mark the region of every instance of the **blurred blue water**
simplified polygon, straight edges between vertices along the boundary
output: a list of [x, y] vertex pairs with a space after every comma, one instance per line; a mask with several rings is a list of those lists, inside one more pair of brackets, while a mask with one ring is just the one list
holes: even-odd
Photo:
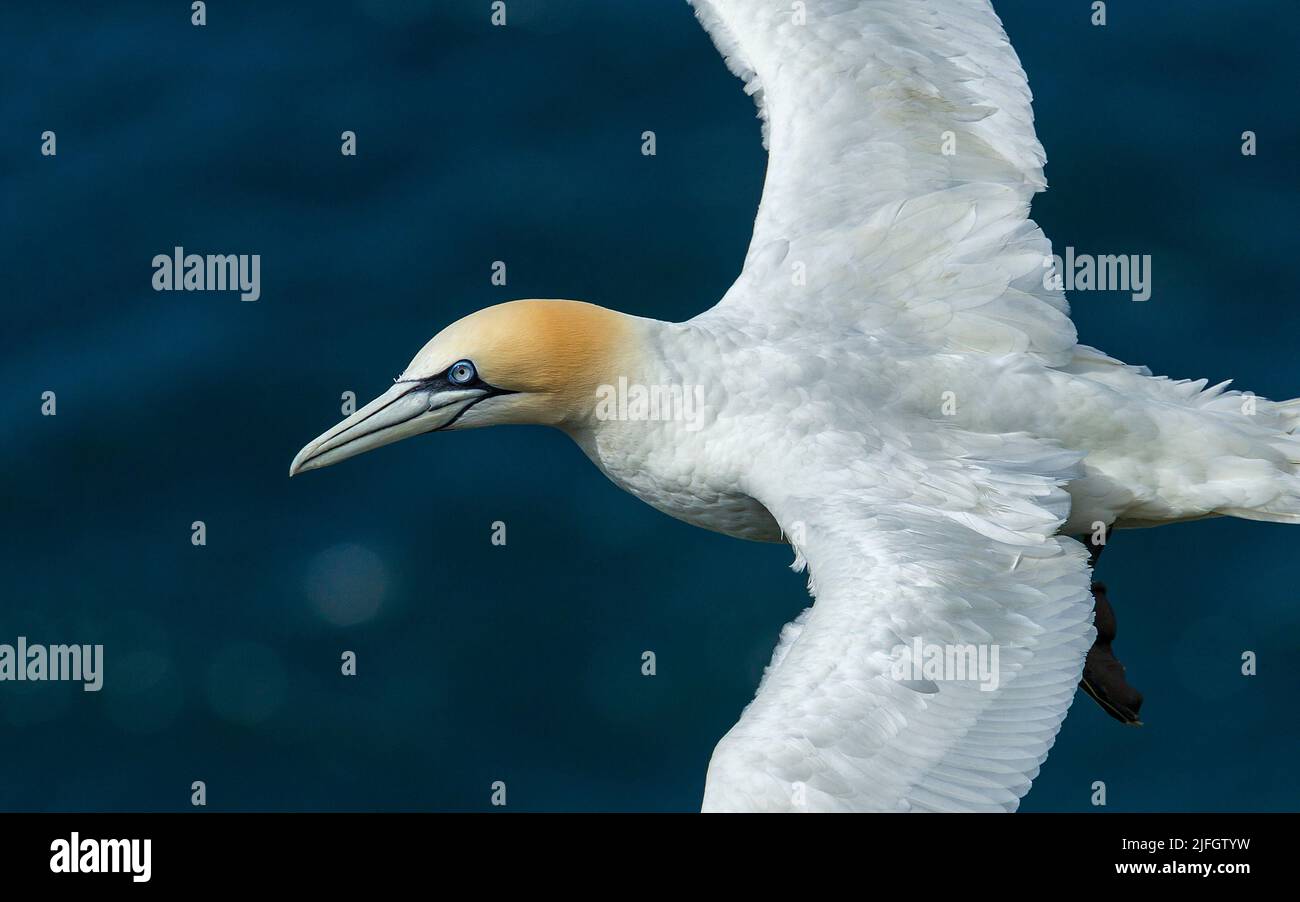
[[[478, 307], [517, 296], [572, 297], [672, 320], [711, 306], [739, 270], [765, 168], [754, 111], [683, 3], [510, 2], [510, 26], [490, 28], [486, 3], [210, 4], [208, 26], [191, 27], [187, 4], [6, 4], [0, 11], [0, 262], [7, 284], [0, 359], [4, 530], [0, 639], [106, 644], [106, 688], [0, 683], [0, 809], [186, 809], [192, 780], [206, 780], [212, 809], [488, 809], [491, 781], [507, 781], [511, 809], [690, 809], [698, 806], [709, 752], [749, 698], [780, 628], [807, 600], [787, 549], [732, 541], [667, 519], [607, 484], [565, 438], [541, 429], [490, 430], [416, 439], [290, 483], [285, 470], [296, 449], [338, 418], [341, 392], [373, 397], [441, 325]], [[1059, 248], [1153, 255], [1155, 297], [1141, 305], [1113, 293], [1073, 298], [1082, 340], [1169, 375], [1226, 378], [1268, 397], [1300, 396], [1294, 214], [1298, 201], [1295, 48], [1300, 18], [1291, 2], [1111, 4], [1106, 28], [1089, 26], [1086, 4], [998, 3], [1030, 78], [1052, 186], [1034, 213]], [[1092, 781], [1105, 780], [1110, 810], [1296, 810], [1300, 620], [1291, 565], [1300, 530], [1223, 520], [1119, 535], [1102, 566], [1121, 620], [1120, 652], [1147, 699], [1145, 729], [1122, 729], [1081, 696], [1024, 810], [1088, 810]], [[262, 254], [262, 300], [150, 290], [150, 258], [179, 244], [195, 252]], [[1259, 676], [1238, 675], [1241, 650], [1259, 653]], [[509, 287], [489, 284], [491, 261], [508, 261]], [[39, 134], [57, 131], [58, 157], [39, 156]], [[342, 130], [358, 133], [358, 157], [339, 155]], [[338, 675], [343, 650], [358, 653], [358, 676]], [[658, 156], [639, 154], [642, 130], [658, 132]], [[1238, 153], [1245, 129], [1258, 132], [1259, 156]], [[44, 390], [57, 391], [58, 416], [38, 415]], [[505, 549], [488, 543], [494, 520], [509, 524]], [[639, 675], [645, 649], [658, 653], [658, 676]], [[208, 546], [190, 545], [192, 521], [206, 521]]]

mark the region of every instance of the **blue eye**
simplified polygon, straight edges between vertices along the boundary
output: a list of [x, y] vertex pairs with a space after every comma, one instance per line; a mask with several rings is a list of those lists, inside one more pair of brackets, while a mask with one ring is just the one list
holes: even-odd
[[464, 385], [474, 381], [477, 375], [476, 370], [472, 362], [468, 360], [461, 360], [451, 366], [448, 371], [448, 378], [451, 383], [458, 385]]

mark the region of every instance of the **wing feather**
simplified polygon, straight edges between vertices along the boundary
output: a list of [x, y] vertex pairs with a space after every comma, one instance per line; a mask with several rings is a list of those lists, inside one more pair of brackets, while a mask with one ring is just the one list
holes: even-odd
[[[756, 697], [714, 752], [705, 793], [705, 810], [1013, 811], [1037, 774], [1071, 702], [1093, 634], [1087, 555], [1078, 541], [1054, 535], [1069, 508], [1062, 485], [1075, 475], [1076, 456], [1023, 435], [979, 436], [953, 431], [903, 449], [875, 447], [860, 435], [818, 436], [756, 463], [754, 493], [777, 518], [808, 569], [816, 604], [785, 629]], [[895, 663], [909, 655], [915, 641], [927, 649], [981, 649], [993, 668], [981, 674], [927, 673], [922, 681], [895, 671]], [[938, 477], [926, 482], [909, 476], [919, 467]], [[899, 465], [918, 448], [929, 448], [928, 456]]]
[[1046, 277], [1051, 244], [1028, 216], [1030, 196], [1045, 187], [1044, 154], [1034, 130], [1029, 88], [1020, 62], [988, 0], [811, 0], [793, 5], [782, 0], [690, 0], [728, 65], [758, 102], [771, 159], [744, 272], [712, 314], [765, 325], [765, 332], [853, 329], [935, 350], [990, 354], [1029, 353], [1054, 366], [1068, 363], [1077, 339], [1063, 294]]

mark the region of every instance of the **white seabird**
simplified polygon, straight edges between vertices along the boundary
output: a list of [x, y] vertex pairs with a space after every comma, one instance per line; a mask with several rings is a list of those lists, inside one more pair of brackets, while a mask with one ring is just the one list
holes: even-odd
[[[1300, 406], [1156, 376], [1078, 343], [1065, 298], [1043, 275], [1051, 244], [1028, 215], [1031, 196], [1046, 185], [1024, 72], [988, 0], [807, 0], [802, 9], [764, 0], [693, 0], [699, 18], [759, 106], [771, 159], [744, 270], [717, 306], [685, 323], [659, 322], [569, 300], [525, 300], [494, 306], [458, 321], [430, 340], [387, 392], [301, 449], [289, 474], [325, 466], [411, 435], [508, 423], [544, 423], [566, 431], [608, 478], [647, 503], [684, 521], [745, 539], [789, 541], [810, 570], [815, 604], [786, 627], [754, 699], [711, 756], [703, 804], [706, 810], [1014, 810], [1034, 779], [1066, 713], [1094, 638], [1089, 554], [1073, 536], [1222, 515], [1283, 522], [1300, 521]], [[996, 688], [946, 673], [900, 675], [898, 664], [919, 641], [927, 647], [996, 649]], [[694, 416], [655, 417], [644, 404], [600, 405], [620, 385], [702, 392]]]

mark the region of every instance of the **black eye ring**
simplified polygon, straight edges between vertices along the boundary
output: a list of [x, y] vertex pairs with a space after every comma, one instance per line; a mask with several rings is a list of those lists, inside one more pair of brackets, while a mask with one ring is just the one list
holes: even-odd
[[473, 363], [468, 360], [460, 360], [452, 365], [447, 372], [447, 378], [452, 384], [459, 385], [466, 385], [474, 381], [477, 377], [476, 369]]

